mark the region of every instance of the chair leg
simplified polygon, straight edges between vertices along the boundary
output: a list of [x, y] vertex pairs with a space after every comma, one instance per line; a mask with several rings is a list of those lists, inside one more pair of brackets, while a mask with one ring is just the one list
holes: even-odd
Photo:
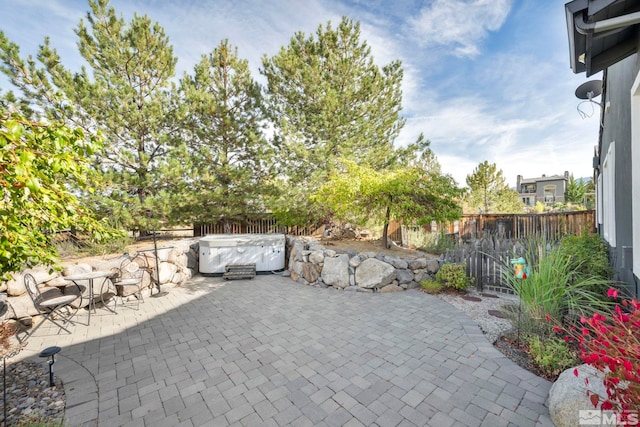
[[65, 330], [69, 335], [72, 332], [70, 331], [51, 317], [55, 310], [53, 310], [43, 315], [43, 320], [36, 325], [32, 330], [28, 332], [24, 339], [25, 340], [20, 339], [16, 334], [18, 341], [22, 343], [32, 336], [40, 327], [47, 319], [53, 323], [61, 329]]

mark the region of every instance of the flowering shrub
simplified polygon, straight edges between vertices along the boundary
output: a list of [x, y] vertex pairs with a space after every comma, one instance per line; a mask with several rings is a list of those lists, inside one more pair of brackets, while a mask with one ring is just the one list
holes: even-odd
[[[558, 326], [554, 326], [554, 331], [569, 333], [565, 340], [577, 339], [581, 350], [580, 359], [604, 373], [604, 381], [607, 397], [590, 394], [591, 403], [596, 407], [600, 403], [603, 410], [613, 410], [624, 416], [631, 410], [638, 410], [640, 406], [640, 303], [635, 299], [631, 300], [623, 300], [616, 306], [610, 317], [597, 313], [588, 318], [582, 316], [579, 328], [564, 329]], [[609, 289], [608, 296], [614, 298], [618, 298], [618, 292], [614, 289]], [[576, 368], [573, 373], [577, 376], [578, 372]]]

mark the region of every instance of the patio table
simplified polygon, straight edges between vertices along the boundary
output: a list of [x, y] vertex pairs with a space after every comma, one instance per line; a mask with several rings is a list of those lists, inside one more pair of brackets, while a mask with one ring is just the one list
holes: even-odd
[[94, 289], [94, 281], [97, 279], [102, 279], [100, 286], [100, 297], [104, 307], [106, 307], [110, 312], [117, 313], [107, 305], [104, 302], [102, 289], [108, 278], [114, 274], [112, 271], [104, 270], [100, 271], [95, 271], [64, 276], [65, 279], [71, 281], [81, 288], [78, 282], [83, 280], [87, 280], [89, 284], [89, 294], [88, 317], [88, 326], [90, 322], [92, 307], [95, 313], [96, 311]]

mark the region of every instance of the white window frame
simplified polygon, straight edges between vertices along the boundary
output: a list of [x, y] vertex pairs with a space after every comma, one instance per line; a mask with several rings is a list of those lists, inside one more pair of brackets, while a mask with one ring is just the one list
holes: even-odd
[[640, 279], [640, 71], [636, 76], [631, 92], [631, 154], [632, 198], [632, 230], [633, 272], [636, 278]]
[[602, 222], [603, 238], [608, 242], [611, 247], [616, 247], [616, 228], [615, 207], [616, 203], [615, 194], [615, 141], [612, 141], [610, 144], [602, 165], [601, 177], [602, 175], [601, 192]]
[[601, 170], [598, 174], [596, 184], [596, 218], [597, 224], [601, 226], [603, 223], [603, 207], [602, 198], [603, 200], [602, 193], [603, 189], [602, 180], [602, 175]]

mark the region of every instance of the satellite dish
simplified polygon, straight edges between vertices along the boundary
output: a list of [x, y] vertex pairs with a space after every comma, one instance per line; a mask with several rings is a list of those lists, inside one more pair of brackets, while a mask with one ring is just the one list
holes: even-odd
[[584, 83], [579, 86], [575, 91], [575, 96], [580, 99], [586, 100], [590, 100], [595, 97], [602, 95], [602, 80], [592, 80]]

